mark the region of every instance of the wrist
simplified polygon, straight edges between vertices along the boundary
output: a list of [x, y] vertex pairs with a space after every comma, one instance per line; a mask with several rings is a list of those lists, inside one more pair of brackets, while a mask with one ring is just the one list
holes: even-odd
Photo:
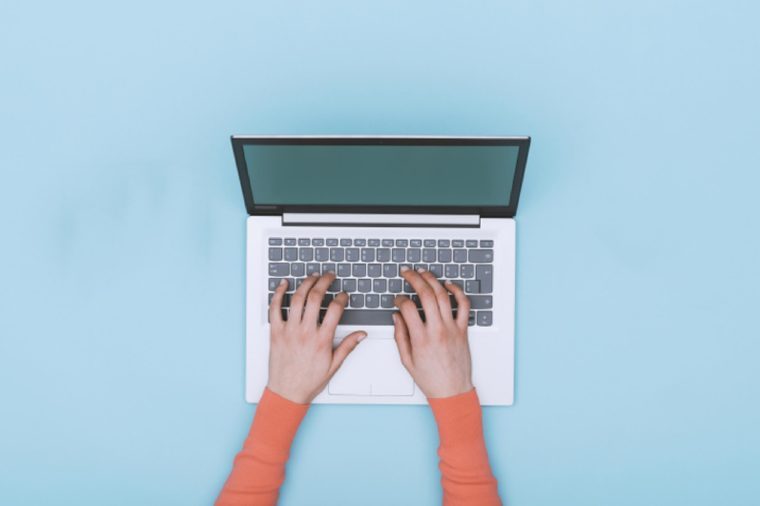
[[277, 382], [269, 381], [267, 384], [266, 388], [284, 399], [296, 404], [305, 405], [310, 405], [313, 395], [308, 394], [298, 390], [298, 389], [289, 388], [284, 385], [277, 384]]

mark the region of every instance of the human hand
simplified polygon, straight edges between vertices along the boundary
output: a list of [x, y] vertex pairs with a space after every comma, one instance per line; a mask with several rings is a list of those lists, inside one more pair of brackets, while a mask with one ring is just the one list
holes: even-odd
[[319, 276], [318, 272], [306, 278], [292, 296], [287, 322], [283, 320], [281, 307], [287, 284], [284, 279], [275, 291], [269, 308], [270, 320], [270, 344], [268, 389], [295, 403], [309, 403], [324, 387], [348, 355], [367, 334], [362, 331], [350, 333], [334, 350], [332, 344], [336, 328], [348, 300], [347, 293], [340, 292], [330, 303], [322, 323], [318, 323], [321, 302], [329, 286], [335, 278], [335, 274], [331, 272]]
[[[396, 296], [395, 303], [401, 312], [393, 315], [396, 339], [402, 363], [425, 395], [429, 398], [447, 397], [467, 392], [473, 388], [471, 377], [471, 360], [467, 336], [468, 321], [470, 304], [461, 287], [448, 282], [444, 285], [429, 271], [419, 268], [419, 273], [402, 266], [401, 275], [414, 289], [420, 298], [426, 321], [422, 321], [415, 303], [406, 296]], [[453, 318], [449, 292], [453, 294], [458, 306], [457, 318]]]

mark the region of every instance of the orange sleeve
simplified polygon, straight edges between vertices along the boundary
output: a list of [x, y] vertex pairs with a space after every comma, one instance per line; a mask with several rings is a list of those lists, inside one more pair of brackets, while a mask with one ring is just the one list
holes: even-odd
[[497, 482], [491, 471], [483, 435], [481, 409], [475, 389], [466, 393], [446, 398], [432, 398], [428, 399], [438, 426], [440, 442], [438, 452], [440, 460], [441, 479], [443, 490], [443, 502], [445, 506], [496, 505], [502, 504], [498, 494]]
[[271, 391], [267, 388], [260, 399], [249, 434], [241, 450], [235, 459], [233, 468], [215, 504], [219, 506], [256, 505], [276, 505], [279, 489], [285, 478], [285, 467], [289, 454], [291, 445], [300, 424], [310, 405], [294, 403]]

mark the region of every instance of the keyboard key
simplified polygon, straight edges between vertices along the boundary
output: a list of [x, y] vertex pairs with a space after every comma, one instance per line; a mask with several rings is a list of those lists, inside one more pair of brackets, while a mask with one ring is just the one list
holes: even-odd
[[380, 296], [377, 294], [367, 294], [365, 297], [365, 306], [368, 308], [378, 308], [380, 304]]
[[354, 239], [353, 242], [354, 246], [357, 246], [362, 247], [366, 246], [366, 240], [364, 239]]
[[392, 239], [382, 239], [381, 243], [383, 247], [389, 248], [394, 246], [394, 240]]
[[413, 269], [416, 270], [422, 269], [427, 270], [429, 269], [429, 264], [423, 263], [416, 263], [413, 265]]
[[407, 263], [402, 263], [398, 266], [400, 270], [404, 268], [405, 267], [411, 269], [413, 268], [413, 264]]
[[338, 264], [337, 265], [337, 273], [336, 271], [337, 276], [342, 278], [351, 276], [351, 264], [345, 263], [340, 263]]
[[359, 248], [355, 248], [351, 247], [353, 248], [346, 248], [345, 253], [345, 257], [346, 261], [351, 262], [355, 262], [359, 261], [360, 255], [360, 250]]
[[330, 238], [326, 239], [326, 246], [330, 247], [333, 246], [338, 246], [339, 243], [337, 238]]
[[450, 241], [447, 239], [439, 239], [437, 243], [438, 247], [443, 248], [449, 248], [450, 246]]
[[469, 251], [468, 257], [468, 261], [472, 263], [492, 263], [494, 258], [492, 249], [475, 249]]
[[361, 253], [361, 261], [363, 262], [367, 262], [367, 263], [376, 261], [375, 260], [375, 250], [372, 248], [362, 248]]
[[277, 246], [282, 245], [282, 238], [269, 238], [268, 240], [268, 244], [273, 246]]
[[407, 281], [403, 281], [403, 291], [406, 293], [414, 293], [414, 289], [413, 288]]
[[407, 250], [407, 261], [410, 262], [420, 262], [421, 258], [421, 250], [418, 248], [411, 248]]
[[477, 322], [478, 326], [492, 326], [492, 311], [477, 311]]
[[358, 291], [364, 293], [370, 292], [372, 287], [370, 279], [365, 278], [363, 279], [359, 279], [358, 282], [357, 287], [358, 285]]
[[405, 260], [405, 252], [406, 250], [402, 248], [393, 248], [392, 251], [392, 261], [397, 263], [404, 262]]
[[297, 289], [303, 282], [305, 278], [299, 278], [295, 279], [295, 289]]
[[315, 249], [315, 260], [319, 262], [324, 262], [328, 260], [329, 260], [329, 248], [323, 247], [318, 247], [316, 248]]
[[299, 259], [303, 262], [309, 262], [313, 260], [314, 258], [314, 252], [313, 248], [309, 247], [301, 247], [303, 248], [299, 248]]
[[395, 305], [395, 296], [394, 296], [390, 294], [385, 294], [381, 295], [381, 304], [380, 304], [382, 308], [393, 308]]
[[480, 243], [480, 247], [483, 248], [492, 248], [494, 244], [493, 240], [481, 240]]
[[438, 262], [442, 263], [446, 263], [451, 262], [452, 258], [452, 250], [448, 249], [439, 249], [438, 252]]
[[456, 264], [449, 264], [445, 265], [444, 273], [446, 278], [455, 278], [459, 277], [459, 266]]
[[438, 278], [443, 277], [443, 265], [441, 264], [431, 264], [429, 269], [431, 273], [433, 273], [434, 276]]
[[457, 279], [455, 280], [451, 280], [451, 283], [455, 285], [456, 285], [464, 290], [464, 281], [462, 280]]
[[299, 238], [298, 241], [298, 245], [301, 246], [309, 246], [311, 241], [310, 240], [309, 238]]
[[474, 276], [474, 266], [471, 264], [460, 265], [460, 277], [465, 278], [473, 278]]
[[478, 246], [478, 241], [476, 240], [466, 240], [466, 247], [469, 248], [477, 248]]
[[477, 280], [467, 280], [465, 286], [465, 291], [468, 293], [472, 293], [476, 294], [480, 293], [480, 282]]
[[385, 279], [374, 279], [373, 282], [373, 289], [372, 287], [373, 292], [378, 293], [382, 293], [386, 291], [387, 289], [387, 280]]
[[406, 239], [397, 239], [395, 242], [396, 247], [401, 247], [406, 248], [408, 245], [408, 240]]
[[322, 265], [322, 271], [321, 269], [322, 274], [325, 274], [329, 272], [333, 272], [333, 274], [336, 270], [336, 264], [331, 262], [326, 262], [320, 265]]
[[361, 294], [352, 293], [349, 298], [349, 304], [351, 308], [360, 308], [364, 306], [364, 296], [365, 295]]
[[362, 263], [357, 263], [352, 265], [352, 276], [357, 278], [366, 277], [367, 265]]
[[367, 310], [357, 309], [348, 309], [343, 312], [339, 323], [343, 325], [393, 325], [392, 314], [398, 311], [387, 309], [371, 309]]
[[282, 260], [283, 256], [283, 252], [282, 248], [269, 248], [269, 260], [272, 261], [278, 261]]
[[340, 241], [340, 246], [351, 246], [352, 244], [352, 240], [349, 238], [341, 238]]
[[319, 273], [320, 271], [320, 264], [316, 263], [307, 263], [306, 266], [306, 276], [308, 276], [315, 272]]
[[468, 322], [468, 326], [474, 326], [476, 322], [476, 312], [474, 311], [470, 311], [469, 314]]
[[368, 265], [368, 271], [367, 269], [368, 275], [369, 277], [374, 278], [380, 277], [382, 272], [382, 268], [381, 264], [377, 263], [373, 263]]
[[336, 293], [340, 291], [341, 291], [341, 280], [336, 278], [331, 283], [328, 288], [328, 292]]
[[410, 246], [414, 248], [420, 248], [422, 245], [422, 240], [418, 239], [414, 239], [410, 240]]
[[356, 291], [357, 286], [356, 279], [343, 279], [342, 282], [342, 290], [347, 293], [351, 293]]
[[434, 248], [436, 245], [436, 241], [432, 239], [425, 239], [423, 242], [424, 247], [429, 248]]
[[398, 278], [393, 278], [395, 279], [390, 279], [388, 284], [389, 286], [389, 292], [394, 293], [401, 293], [402, 291], [402, 280]]
[[287, 246], [295, 246], [296, 244], [296, 239], [294, 238], [285, 238], [284, 243]]
[[334, 262], [342, 262], [344, 259], [344, 249], [342, 248], [331, 248], [330, 251], [330, 260]]
[[460, 248], [464, 247], [464, 241], [462, 240], [452, 240], [452, 247], [455, 248]]
[[491, 295], [486, 296], [480, 295], [470, 295], [469, 297], [472, 309], [491, 309], [493, 303]]
[[300, 262], [296, 263], [292, 263], [291, 266], [291, 274], [295, 277], [304, 277], [305, 275], [305, 264]]
[[284, 260], [289, 261], [297, 261], [298, 259], [298, 248], [292, 247], [288, 247], [284, 249]]
[[434, 262], [437, 260], [437, 254], [435, 249], [431, 249], [427, 248], [423, 249], [422, 256], [422, 261], [425, 262], [429, 263]]
[[368, 242], [368, 246], [373, 247], [379, 247], [380, 245], [380, 240], [378, 239], [369, 239]]
[[315, 238], [311, 240], [313, 246], [323, 246], [324, 244], [324, 239], [320, 238]]
[[268, 283], [268, 287], [269, 291], [274, 291], [278, 286], [281, 280], [280, 278], [269, 278]]
[[383, 264], [383, 276], [387, 278], [393, 278], [397, 276], [398, 276], [398, 266], [395, 264]]
[[491, 293], [493, 290], [493, 266], [489, 265], [477, 265], [476, 268], [476, 277], [480, 282], [481, 293]]
[[454, 249], [453, 252], [453, 258], [454, 262], [461, 263], [463, 263], [467, 261], [467, 250], [463, 249]]
[[391, 250], [388, 248], [380, 248], [376, 250], [376, 261], [381, 262], [389, 262], [391, 258]]

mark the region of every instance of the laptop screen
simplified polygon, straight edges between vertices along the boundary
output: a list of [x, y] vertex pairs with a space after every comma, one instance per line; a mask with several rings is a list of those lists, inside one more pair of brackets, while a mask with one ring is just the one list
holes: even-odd
[[378, 143], [361, 144], [357, 139], [342, 145], [339, 140], [331, 139], [323, 145], [312, 138], [306, 143], [298, 143], [295, 137], [286, 143], [244, 139], [236, 153], [241, 154], [253, 203], [258, 206], [348, 206], [355, 207], [414, 206], [448, 208], [506, 207], [510, 205], [519, 164], [522, 149], [528, 150], [525, 142], [496, 143], [480, 139], [478, 144], [465, 143], [461, 138], [454, 143], [417, 139], [420, 145], [409, 139], [399, 143], [386, 139]]

